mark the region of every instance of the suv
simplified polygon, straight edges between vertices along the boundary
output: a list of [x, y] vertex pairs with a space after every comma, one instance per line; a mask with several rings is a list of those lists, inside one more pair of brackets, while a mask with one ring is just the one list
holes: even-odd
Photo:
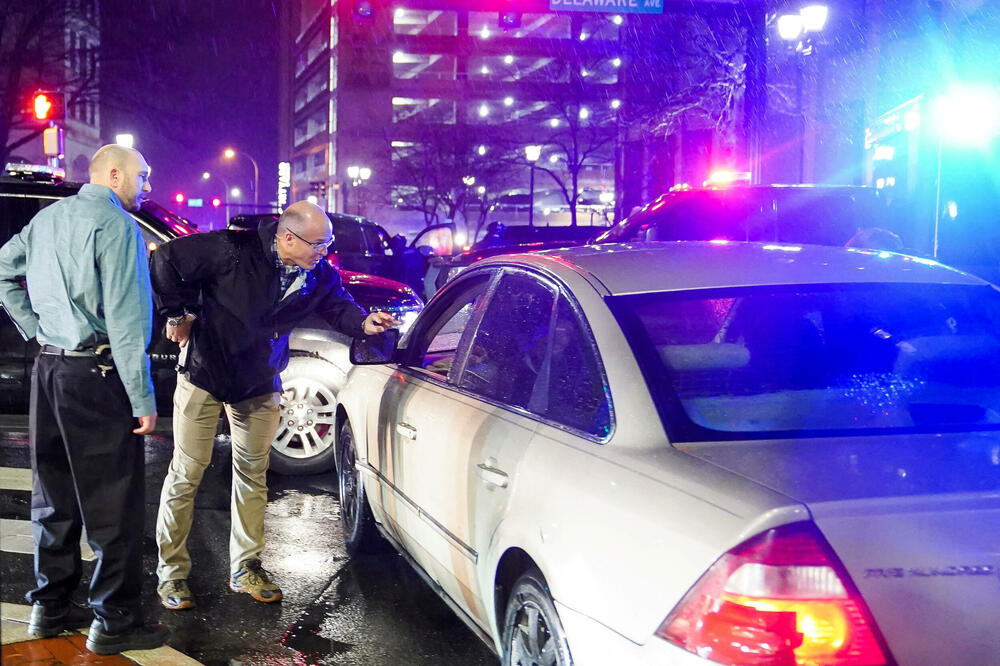
[[[333, 265], [343, 270], [380, 276], [405, 283], [428, 299], [433, 293], [433, 287], [429, 292], [425, 289], [424, 276], [427, 271], [429, 258], [437, 256], [450, 256], [453, 252], [454, 224], [433, 225], [423, 229], [409, 246], [402, 235], [391, 237], [382, 226], [364, 217], [339, 213], [326, 213], [331, 221], [334, 240], [328, 259]], [[262, 221], [278, 219], [276, 214], [244, 214], [230, 218], [228, 228], [245, 229], [255, 229]]]
[[428, 270], [426, 281], [438, 289], [449, 280], [474, 262], [487, 257], [514, 252], [521, 252], [551, 249], [583, 244], [598, 234], [607, 230], [606, 226], [542, 226], [508, 225], [494, 221], [488, 225], [486, 233], [482, 239], [458, 254], [452, 256], [435, 258]]
[[827, 245], [843, 245], [861, 230], [876, 227], [899, 233], [900, 224], [877, 189], [856, 186], [761, 185], [708, 188], [685, 188], [663, 194], [596, 238], [595, 242], [702, 240], [759, 241]]
[[[271, 451], [271, 469], [284, 474], [319, 473], [333, 468], [334, 418], [339, 391], [351, 366], [348, 357], [349, 339], [315, 320], [306, 322], [293, 331], [289, 339], [291, 359], [288, 366], [281, 374], [284, 390], [281, 401], [283, 419]], [[5, 243], [41, 209], [57, 200], [77, 193], [81, 185], [63, 182], [45, 169], [8, 166], [8, 176], [0, 176], [0, 245]], [[16, 422], [28, 412], [31, 370], [39, 347], [34, 341], [25, 342], [4, 312], [0, 319], [0, 415], [14, 415]], [[342, 271], [344, 281], [355, 300], [367, 311], [382, 310], [391, 312], [407, 326], [423, 307], [421, 299], [407, 286], [391, 280], [361, 273]], [[154, 323], [154, 338], [149, 350], [158, 412], [163, 415], [172, 415], [172, 398], [176, 377], [177, 346], [160, 335], [165, 323], [159, 317]], [[197, 232], [197, 227], [148, 199], [137, 213], [132, 213], [151, 253], [162, 243], [178, 236]]]

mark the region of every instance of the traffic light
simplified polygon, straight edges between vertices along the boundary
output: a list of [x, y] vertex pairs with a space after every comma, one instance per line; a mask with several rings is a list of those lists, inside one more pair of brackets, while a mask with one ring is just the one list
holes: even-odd
[[309, 185], [310, 185], [310, 192], [323, 199], [326, 195], [326, 191], [327, 183], [324, 181], [311, 181]]
[[220, 207], [222, 202], [220, 198], [216, 197], [214, 198], [213, 198], [211, 202], [212, 206], [216, 208]]
[[39, 91], [33, 94], [30, 98], [27, 105], [26, 114], [31, 120], [38, 121], [46, 121], [59, 120], [65, 118], [65, 98], [63, 93]]
[[174, 200], [178, 203], [184, 203], [185, 199], [185, 195], [183, 193], [179, 192], [175, 195]]

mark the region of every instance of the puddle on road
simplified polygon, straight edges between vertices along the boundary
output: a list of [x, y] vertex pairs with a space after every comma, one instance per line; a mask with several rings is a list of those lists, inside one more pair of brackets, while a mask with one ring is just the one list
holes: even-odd
[[320, 633], [320, 627], [326, 618], [332, 614], [338, 603], [324, 602], [319, 602], [312, 605], [309, 609], [286, 633], [281, 640], [280, 644], [297, 652], [301, 655], [304, 664], [311, 666], [320, 666], [331, 663], [327, 660], [347, 653], [353, 648], [353, 644], [347, 643], [324, 637]]

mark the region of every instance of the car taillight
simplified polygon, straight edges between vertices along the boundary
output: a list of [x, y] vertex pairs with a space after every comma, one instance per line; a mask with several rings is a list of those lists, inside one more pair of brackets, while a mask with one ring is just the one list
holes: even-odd
[[705, 658], [721, 663], [778, 666], [880, 666], [889, 663], [877, 638], [873, 617], [820, 532], [810, 523], [796, 523], [767, 531], [725, 553], [699, 580], [657, 629], [657, 635]]

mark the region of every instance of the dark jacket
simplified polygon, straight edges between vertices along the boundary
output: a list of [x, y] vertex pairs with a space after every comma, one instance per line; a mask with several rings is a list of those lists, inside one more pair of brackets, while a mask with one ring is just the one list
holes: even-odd
[[163, 316], [178, 316], [186, 311], [197, 315], [192, 328], [184, 368], [190, 381], [221, 401], [230, 403], [281, 390], [280, 373], [288, 363], [288, 333], [307, 317], [318, 315], [336, 330], [353, 337], [362, 337], [365, 313], [353, 300], [343, 285], [339, 273], [324, 260], [308, 273], [302, 287], [280, 301], [280, 274], [273, 245], [277, 221], [263, 224], [256, 230], [223, 230], [177, 238], [164, 244], [151, 255], [151, 275], [156, 309]]

